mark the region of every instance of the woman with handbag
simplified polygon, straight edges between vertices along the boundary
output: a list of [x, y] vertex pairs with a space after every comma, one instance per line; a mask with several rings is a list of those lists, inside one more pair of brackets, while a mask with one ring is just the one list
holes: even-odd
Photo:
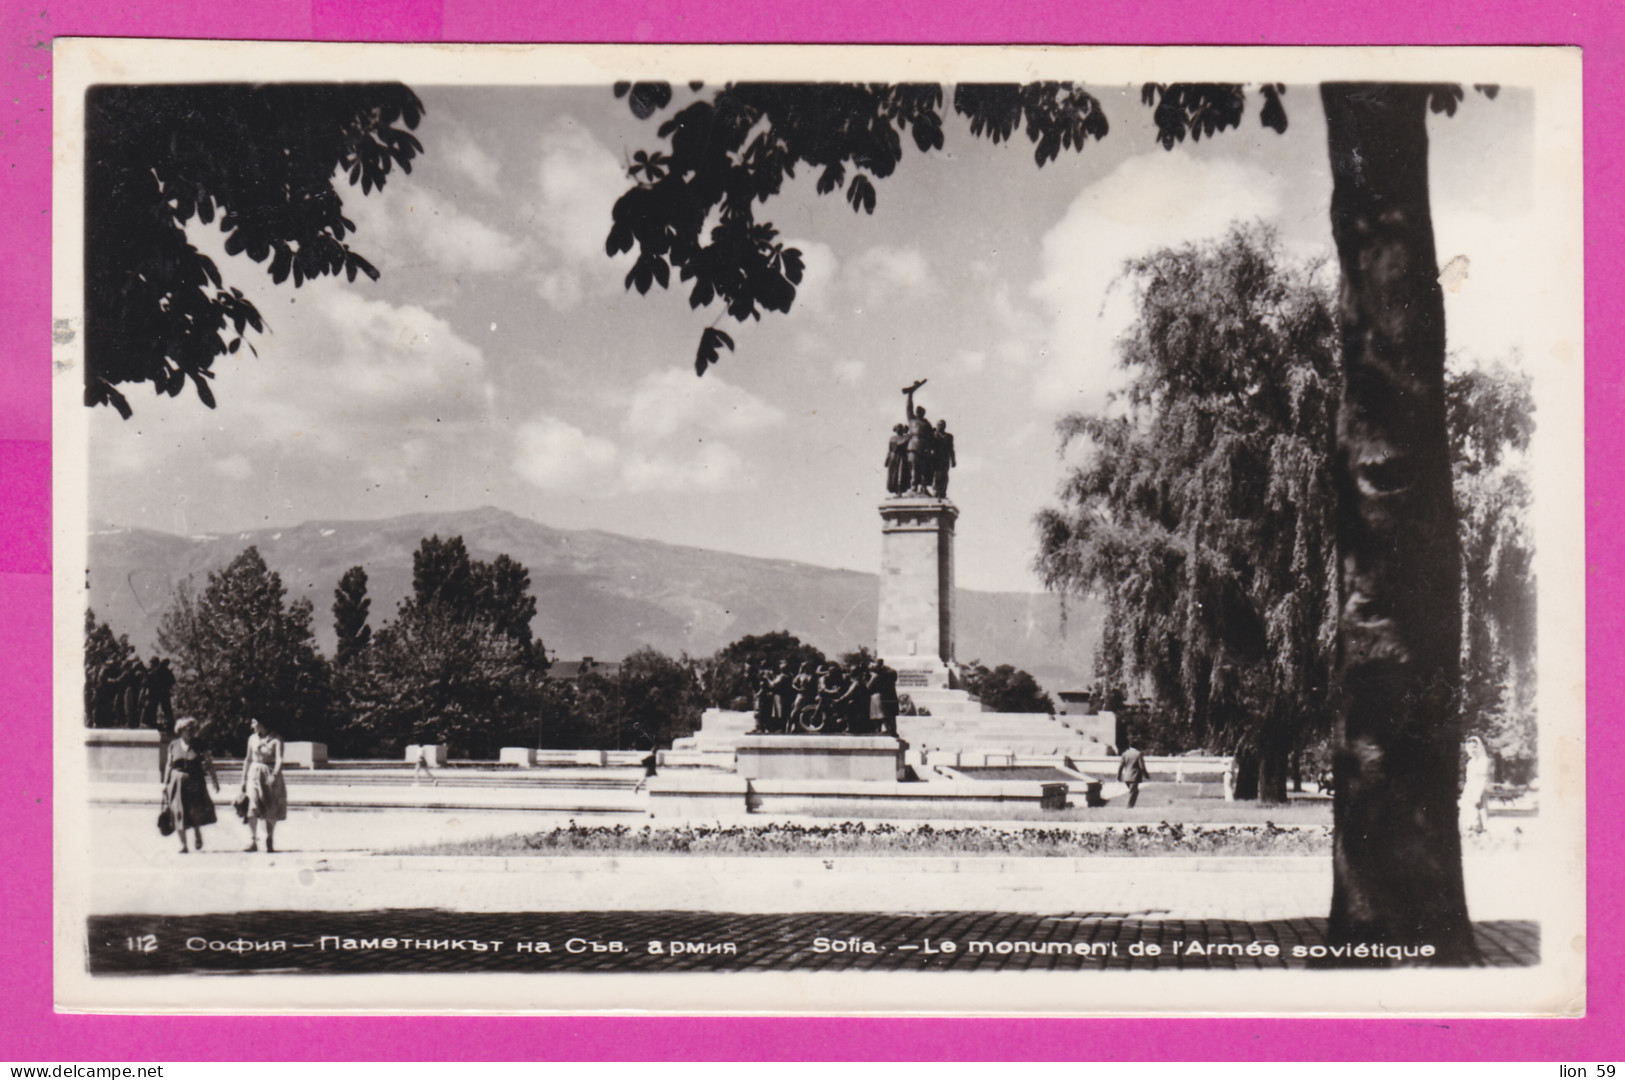
[[206, 778], [218, 793], [219, 783], [212, 757], [199, 743], [198, 735], [200, 726], [196, 719], [188, 717], [178, 720], [175, 726], [175, 738], [169, 743], [163, 787], [165, 807], [179, 836], [181, 853], [189, 853], [185, 830], [191, 827], [196, 848], [201, 850], [204, 846], [200, 830], [201, 826], [215, 823], [217, 819], [215, 808], [205, 785]]
[[257, 824], [264, 821], [267, 853], [274, 852], [274, 830], [276, 822], [286, 819], [287, 801], [285, 782], [283, 778], [283, 742], [260, 720], [254, 718], [251, 722], [253, 732], [248, 741], [242, 780], [242, 792], [246, 797], [246, 819], [251, 832], [251, 839], [246, 851], [258, 851]]

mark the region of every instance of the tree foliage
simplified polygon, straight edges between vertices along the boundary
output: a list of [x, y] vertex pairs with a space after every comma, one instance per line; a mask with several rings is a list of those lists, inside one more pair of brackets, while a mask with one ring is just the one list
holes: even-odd
[[137, 656], [126, 635], [116, 634], [107, 622], [98, 622], [92, 609], [87, 608], [84, 625], [84, 675], [85, 679], [84, 714], [86, 726], [97, 726], [101, 720], [98, 716], [97, 702], [95, 696], [103, 680], [108, 674], [122, 669], [123, 665]]
[[423, 539], [413, 558], [413, 593], [401, 602], [395, 619], [379, 630], [349, 683], [355, 725], [376, 745], [396, 749], [409, 743], [448, 742], [461, 754], [490, 757], [505, 744], [527, 745], [535, 736], [535, 714], [541, 705], [547, 665], [542, 645], [533, 639], [529, 623], [536, 610], [527, 569], [504, 554], [490, 564], [470, 558], [461, 536], [442, 540], [438, 535]]
[[291, 277], [295, 285], [330, 273], [378, 278], [378, 271], [348, 241], [356, 226], [346, 218], [333, 178], [340, 172], [365, 194], [382, 187], [395, 165], [408, 173], [421, 145], [408, 129], [416, 127], [424, 109], [413, 92], [398, 84], [99, 85], [87, 91], [85, 201], [85, 404], [112, 406], [128, 419], [132, 409], [120, 386], [150, 382], [156, 393], [178, 396], [190, 380], [203, 404], [215, 404], [210, 382], [216, 358], [239, 352], [248, 330], [264, 331], [262, 314], [240, 289], [227, 286], [218, 267], [191, 244], [185, 230], [194, 217], [205, 227], [219, 221], [228, 255], [245, 254], [279, 283]]
[[286, 603], [286, 590], [278, 574], [268, 569], [256, 547], [248, 547], [221, 571], [209, 573], [201, 594], [188, 581], [179, 588], [175, 601], [160, 623], [157, 640], [163, 652], [173, 658], [176, 677], [175, 700], [178, 711], [210, 722], [221, 745], [234, 748], [246, 743], [249, 719], [258, 718], [285, 738], [326, 740], [330, 696], [325, 663], [315, 650], [312, 628], [313, 607], [307, 599]]
[[1122, 688], [1147, 687], [1159, 708], [1189, 719], [1192, 742], [1243, 755], [1263, 769], [1265, 799], [1285, 800], [1286, 759], [1298, 735], [1327, 716], [1336, 609], [1331, 453], [1338, 378], [1336, 324], [1328, 291], [1315, 283], [1313, 268], [1287, 265], [1271, 233], [1254, 228], [1233, 230], [1222, 242], [1160, 251], [1128, 263], [1125, 273], [1138, 289], [1139, 317], [1120, 345], [1120, 362], [1134, 374], [1126, 390], [1101, 414], [1068, 416], [1060, 425], [1063, 441], [1086, 440], [1093, 452], [1063, 485], [1064, 508], [1041, 513], [1039, 571], [1051, 589], [1099, 594], [1109, 608], [1097, 656], [1097, 675]]
[[346, 571], [334, 592], [333, 614], [336, 639], [335, 664], [342, 668], [364, 652], [371, 640], [372, 631], [368, 621], [371, 603], [367, 595], [368, 579], [364, 567], [356, 566]]
[[1462, 710], [1464, 731], [1482, 737], [1509, 776], [1524, 780], [1535, 758], [1535, 595], [1530, 491], [1526, 455], [1533, 430], [1533, 402], [1529, 377], [1500, 364], [1459, 373], [1447, 381], [1446, 398], [1462, 560], [1463, 629], [1462, 640]]
[[[841, 191], [855, 212], [874, 213], [878, 182], [893, 174], [905, 151], [905, 138], [923, 153], [944, 148], [943, 88], [933, 84], [733, 83], [679, 110], [657, 129], [668, 150], [636, 152], [627, 172], [636, 183], [616, 202], [605, 251], [611, 255], [637, 251], [624, 284], [645, 295], [655, 283], [667, 289], [674, 275], [689, 286], [689, 305], [698, 310], [720, 300], [725, 313], [740, 322], [791, 309], [804, 269], [802, 252], [783, 243], [773, 224], [755, 219], [755, 204], [768, 202], [802, 166], [815, 173], [818, 195]], [[954, 110], [969, 119], [971, 132], [997, 142], [1011, 139], [1023, 123], [1039, 166], [1106, 134], [1109, 127], [1097, 99], [1069, 82], [961, 86], [955, 91]], [[635, 116], [645, 120], [670, 104], [672, 93], [666, 83], [617, 84]], [[713, 326], [705, 329], [694, 361], [701, 376], [733, 339]]]
[[979, 700], [984, 710], [1001, 713], [1055, 713], [1053, 698], [1039, 686], [1032, 674], [1008, 664], [1002, 664], [990, 669], [977, 661], [964, 666], [966, 689]]
[[620, 750], [650, 750], [670, 747], [673, 740], [690, 735], [697, 729], [705, 698], [697, 677], [700, 667], [688, 657], [673, 658], [647, 646], [627, 656], [612, 675], [591, 671], [576, 681], [575, 712], [565, 733], [571, 745]]

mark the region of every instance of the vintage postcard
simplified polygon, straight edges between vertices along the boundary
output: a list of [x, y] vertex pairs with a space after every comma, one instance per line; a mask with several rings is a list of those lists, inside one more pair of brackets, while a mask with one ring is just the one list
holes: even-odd
[[186, 1013], [499, 1012], [1560, 1016], [1586, 1009], [1580, 55], [1573, 49], [406, 46], [69, 39], [55, 44], [56, 1004], [66, 1010]]

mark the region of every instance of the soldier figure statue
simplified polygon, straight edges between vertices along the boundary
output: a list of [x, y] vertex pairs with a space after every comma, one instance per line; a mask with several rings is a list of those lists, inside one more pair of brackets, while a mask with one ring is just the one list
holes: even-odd
[[933, 462], [934, 431], [926, 417], [924, 408], [913, 405], [913, 394], [928, 380], [922, 379], [903, 389], [905, 396], [905, 413], [908, 426], [908, 440], [906, 446], [907, 463], [910, 475], [905, 491], [909, 494], [928, 496], [935, 473]]
[[949, 469], [957, 466], [954, 449], [954, 437], [947, 429], [946, 420], [939, 420], [934, 437], [933, 457], [935, 469], [935, 478], [934, 493], [937, 498], [946, 498], [949, 479]]
[[893, 497], [906, 495], [910, 484], [907, 449], [909, 438], [907, 424], [896, 424], [894, 428], [892, 437], [889, 442], [886, 460], [887, 476], [887, 491]]

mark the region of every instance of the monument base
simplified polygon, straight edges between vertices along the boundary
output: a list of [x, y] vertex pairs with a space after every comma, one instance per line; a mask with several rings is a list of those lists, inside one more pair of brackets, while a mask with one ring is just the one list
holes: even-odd
[[139, 783], [159, 783], [163, 775], [170, 737], [156, 730], [108, 728], [104, 729], [84, 729], [83, 736], [87, 755], [90, 780], [98, 782]]
[[800, 735], [748, 735], [740, 738], [737, 749], [736, 775], [747, 780], [850, 780], [896, 782], [904, 764], [903, 755], [906, 745], [894, 736]]

